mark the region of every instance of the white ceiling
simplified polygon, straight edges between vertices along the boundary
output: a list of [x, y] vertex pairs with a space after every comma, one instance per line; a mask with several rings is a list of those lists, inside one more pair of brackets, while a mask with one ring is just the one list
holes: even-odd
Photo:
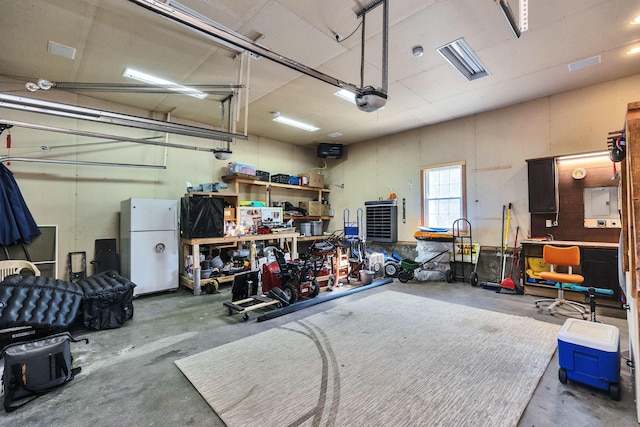
[[[640, 45], [640, 26], [629, 22], [640, 13], [640, 3], [636, 0], [529, 0], [529, 29], [516, 39], [494, 0], [388, 0], [390, 13], [389, 46], [389, 98], [385, 109], [369, 114], [333, 95], [338, 88], [264, 58], [250, 62], [248, 133], [301, 145], [323, 142], [352, 143], [452, 119], [639, 73], [640, 55], [626, 55], [627, 50]], [[52, 92], [27, 92], [23, 84], [41, 78], [56, 82], [133, 83], [121, 75], [127, 65], [182, 84], [234, 84], [235, 76], [234, 54], [197, 32], [179, 25], [128, 0], [2, 0], [0, 18], [2, 41], [0, 75], [16, 77], [20, 83], [10, 86], [9, 93], [48, 99]], [[277, 53], [336, 78], [360, 86], [360, 29], [343, 43], [336, 42], [334, 32], [346, 36], [356, 30], [360, 21], [354, 13], [373, 1], [334, 0], [180, 0], [182, 4], [247, 37], [263, 36], [257, 42]], [[218, 127], [220, 104], [214, 99], [200, 100], [183, 95], [102, 93], [82, 92], [86, 95], [159, 112], [172, 111], [172, 118], [186, 118]], [[468, 82], [436, 52], [436, 48], [463, 36], [490, 70], [491, 76]], [[382, 6], [366, 15], [365, 85], [381, 86]], [[272, 111], [313, 124], [321, 129], [312, 133], [272, 122]], [[78, 49], [74, 60], [62, 58], [46, 52], [49, 40]], [[567, 64], [601, 54], [601, 64], [571, 72]], [[424, 49], [423, 57], [413, 57], [410, 50], [420, 44]], [[518, 1], [512, 0], [510, 4], [517, 14]], [[244, 131], [243, 115], [238, 130]], [[338, 131], [342, 136], [328, 137]]]

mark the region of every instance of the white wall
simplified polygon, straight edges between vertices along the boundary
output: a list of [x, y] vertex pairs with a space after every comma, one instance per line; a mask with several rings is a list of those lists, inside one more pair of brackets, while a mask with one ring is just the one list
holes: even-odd
[[[12, 149], [7, 151], [5, 142], [6, 130], [0, 137], [0, 155], [28, 157], [45, 157], [74, 160], [161, 165], [166, 161], [166, 170], [29, 163], [15, 161], [8, 167], [12, 171], [31, 212], [38, 224], [55, 224], [59, 226], [58, 277], [67, 279], [66, 261], [68, 252], [87, 251], [87, 263], [94, 258], [94, 243], [95, 239], [118, 238], [120, 202], [128, 198], [180, 199], [186, 192], [186, 181], [196, 184], [221, 181], [221, 176], [225, 174], [227, 161], [216, 160], [212, 153], [128, 143], [62, 148], [63, 145], [85, 144], [101, 140], [57, 133], [38, 131], [15, 126], [11, 129]], [[233, 154], [231, 160], [250, 164], [264, 170], [292, 174], [300, 174], [321, 165], [315, 157], [315, 147], [300, 147], [268, 139], [251, 136], [248, 141], [239, 141], [232, 146]], [[51, 126], [140, 138], [159, 135], [151, 132], [128, 128], [3, 109], [0, 113], [2, 119], [37, 123]], [[149, 117], [149, 113], [63, 92], [53, 92], [47, 95], [50, 100], [140, 116]], [[178, 144], [217, 147], [219, 142], [173, 135], [169, 135], [168, 142]], [[52, 146], [53, 150], [43, 151], [40, 146]], [[92, 266], [87, 265], [89, 275], [93, 272]], [[155, 119], [164, 119], [156, 114]]]
[[[576, 153], [606, 150], [607, 133], [623, 126], [628, 102], [640, 100], [640, 74], [630, 77], [531, 101], [484, 113], [348, 146], [346, 158], [329, 162], [328, 180], [332, 185], [331, 203], [340, 208], [331, 224], [333, 229], [342, 227], [342, 207], [350, 208], [351, 214], [366, 201], [388, 196], [391, 191], [395, 192], [400, 200], [399, 215], [402, 216], [401, 200], [406, 198], [406, 223], [399, 222], [399, 240], [415, 242], [414, 235], [421, 218], [420, 167], [465, 160], [467, 168], [467, 216], [472, 225], [473, 240], [487, 246], [500, 246], [502, 234], [502, 205], [513, 204], [510, 236], [514, 235], [516, 226], [520, 226], [521, 238], [529, 234], [528, 192], [526, 159]], [[334, 186], [345, 183], [344, 189]]]
[[[400, 199], [399, 213], [402, 218], [402, 199], [406, 198], [406, 224], [399, 220], [399, 240], [415, 242], [413, 235], [420, 221], [420, 167], [464, 160], [467, 166], [468, 218], [472, 224], [474, 240], [482, 245], [500, 246], [502, 206], [513, 202], [512, 234], [518, 224], [524, 237], [529, 231], [526, 159], [606, 149], [607, 132], [621, 128], [628, 103], [640, 100], [640, 74], [634, 76], [501, 109], [348, 146], [346, 157], [327, 161], [328, 167], [323, 171], [326, 185], [331, 189], [330, 201], [337, 214], [328, 226], [333, 230], [343, 228], [343, 209], [348, 208], [353, 222], [358, 208], [364, 208], [365, 201], [388, 197], [394, 191]], [[130, 197], [179, 199], [185, 192], [186, 180], [194, 184], [219, 181], [227, 164], [204, 152], [168, 148], [166, 152], [166, 170], [58, 165], [13, 162], [10, 166], [37, 223], [59, 225], [59, 277], [66, 277], [66, 255], [72, 251], [86, 251], [89, 261], [93, 256], [94, 239], [118, 237], [120, 201]], [[94, 142], [90, 139], [14, 127], [11, 131], [13, 143], [12, 156], [40, 157], [45, 156], [82, 160], [150, 164], [164, 164], [165, 148], [125, 143], [77, 148], [57, 148], [45, 153], [39, 147]], [[324, 165], [315, 156], [315, 147], [300, 147], [262, 137], [251, 136], [248, 141], [240, 141], [233, 145], [233, 161], [248, 163], [272, 173], [299, 174]], [[150, 133], [134, 129], [4, 110], [0, 117], [11, 120], [34, 121], [53, 126], [138, 137], [149, 137]], [[148, 113], [62, 92], [53, 92], [48, 95], [52, 100], [142, 116]], [[209, 144], [203, 140], [171, 135], [168, 142], [190, 145]], [[0, 155], [7, 155], [4, 132], [0, 138]], [[250, 194], [246, 198], [265, 198], [260, 194]], [[294, 205], [299, 197], [292, 197]]]

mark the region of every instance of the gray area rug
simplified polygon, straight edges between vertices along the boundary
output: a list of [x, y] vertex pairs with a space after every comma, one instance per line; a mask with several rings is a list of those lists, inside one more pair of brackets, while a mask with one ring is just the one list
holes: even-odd
[[229, 427], [250, 426], [515, 426], [530, 399], [556, 348], [559, 326], [520, 317], [389, 291], [385, 291], [351, 303], [176, 361], [177, 366]]

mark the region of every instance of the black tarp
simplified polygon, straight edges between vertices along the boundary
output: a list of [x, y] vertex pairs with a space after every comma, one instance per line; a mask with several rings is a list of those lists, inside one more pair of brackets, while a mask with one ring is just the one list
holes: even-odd
[[17, 244], [21, 242], [30, 243], [32, 238], [41, 233], [29, 210], [12, 173], [4, 164], [0, 163], [0, 246], [7, 246]]
[[181, 234], [183, 238], [191, 239], [196, 238], [212, 238], [224, 236], [224, 209], [225, 203], [223, 199], [215, 197], [199, 196], [183, 197], [181, 200]]

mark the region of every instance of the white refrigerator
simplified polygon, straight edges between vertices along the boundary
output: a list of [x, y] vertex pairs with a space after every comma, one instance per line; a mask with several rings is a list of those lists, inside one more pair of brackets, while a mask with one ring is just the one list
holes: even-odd
[[132, 198], [121, 202], [120, 234], [121, 269], [123, 275], [137, 285], [134, 289], [134, 296], [156, 292], [178, 289], [179, 283], [178, 243], [179, 239], [178, 218], [178, 200], [143, 199]]

